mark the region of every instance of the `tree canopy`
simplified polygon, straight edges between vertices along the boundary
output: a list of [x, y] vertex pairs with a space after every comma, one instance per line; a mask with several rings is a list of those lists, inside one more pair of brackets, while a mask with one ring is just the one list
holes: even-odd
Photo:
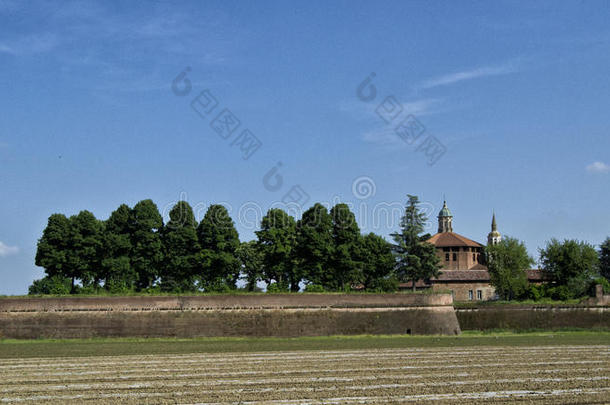
[[585, 242], [574, 240], [568, 240], [560, 241], [556, 239], [551, 239], [544, 248], [539, 250], [541, 264], [545, 272], [557, 286], [564, 287], [565, 293], [561, 294], [566, 298], [571, 298], [583, 296], [589, 288], [594, 277], [598, 274], [599, 268], [599, 260], [598, 253], [593, 246]]
[[285, 290], [298, 291], [300, 279], [295, 264], [296, 224], [295, 219], [280, 209], [270, 209], [262, 219], [261, 224], [261, 229], [256, 232], [263, 257], [263, 278], [268, 284], [275, 283], [280, 289]]
[[197, 223], [191, 206], [186, 201], [179, 201], [171, 210], [169, 214], [170, 219], [165, 227], [163, 228], [162, 235], [164, 250], [164, 265], [161, 274], [161, 286], [163, 290], [181, 292], [194, 290], [194, 282], [202, 261], [201, 250], [196, 231]]
[[497, 244], [487, 246], [486, 251], [487, 264], [489, 270], [491, 283], [495, 288], [497, 294], [503, 299], [510, 300], [524, 296], [528, 288], [527, 270], [534, 264], [534, 260], [528, 253], [524, 243], [514, 238], [509, 237], [505, 237]]
[[221, 205], [211, 205], [197, 228], [197, 235], [201, 251], [201, 269], [200, 280], [205, 291], [217, 291], [225, 288], [235, 289], [240, 273], [240, 264], [237, 252], [240, 245], [238, 233], [226, 208]]
[[610, 280], [610, 236], [601, 244], [599, 254], [599, 263], [600, 275], [604, 277], [608, 280]]
[[399, 280], [404, 281], [411, 281], [413, 292], [416, 288], [416, 282], [419, 280], [427, 280], [440, 274], [441, 265], [434, 246], [426, 241], [428, 236], [424, 234], [425, 225], [427, 221], [427, 217], [419, 208], [419, 200], [417, 196], [412, 195], [408, 195], [408, 201], [405, 209], [405, 213], [402, 218], [400, 232], [392, 234], [394, 240], [396, 244], [395, 249], [398, 264], [396, 270]]

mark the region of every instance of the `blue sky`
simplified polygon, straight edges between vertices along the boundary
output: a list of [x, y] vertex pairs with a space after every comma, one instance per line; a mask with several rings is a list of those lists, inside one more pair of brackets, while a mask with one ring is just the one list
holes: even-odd
[[[551, 237], [583, 239], [597, 245], [609, 234], [610, 152], [610, 8], [607, 2], [453, 2], [449, 1], [217, 2], [28, 2], [0, 0], [0, 294], [21, 294], [44, 272], [33, 264], [37, 241], [51, 213], [74, 214], [85, 208], [104, 219], [119, 205], [151, 197], [165, 214], [179, 198], [186, 198], [201, 214], [212, 201], [229, 206], [243, 241], [253, 238], [255, 214], [279, 203], [292, 186], [299, 185], [312, 202], [353, 204], [364, 230], [388, 235], [397, 225], [374, 222], [379, 208], [403, 205], [407, 193], [418, 195], [434, 219], [445, 195], [454, 216], [454, 231], [484, 243], [494, 209], [500, 232], [523, 239], [532, 255]], [[426, 129], [418, 142], [435, 138], [446, 152], [432, 166], [417, 142], [409, 145], [393, 132], [398, 121], [411, 114]], [[212, 118], [227, 107], [242, 124], [227, 140], [210, 128]], [[205, 88], [220, 103], [208, 118], [199, 116], [189, 104]], [[263, 145], [246, 161], [235, 138], [246, 127]], [[187, 67], [192, 90], [185, 97], [173, 94], [171, 83]], [[377, 114], [378, 106], [391, 99], [402, 114], [388, 124]], [[357, 88], [372, 72], [376, 98], [366, 102], [357, 97]], [[263, 178], [278, 162], [282, 183], [276, 192], [263, 184]]]

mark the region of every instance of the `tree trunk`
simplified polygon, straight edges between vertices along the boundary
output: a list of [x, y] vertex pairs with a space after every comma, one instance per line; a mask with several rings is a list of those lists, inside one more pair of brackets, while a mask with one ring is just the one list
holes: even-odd
[[412, 292], [416, 292], [416, 281], [414, 278], [412, 281]]

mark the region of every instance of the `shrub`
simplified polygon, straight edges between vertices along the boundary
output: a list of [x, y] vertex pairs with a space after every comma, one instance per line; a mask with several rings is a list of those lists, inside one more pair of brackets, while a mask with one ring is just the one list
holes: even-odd
[[320, 293], [325, 292], [325, 290], [323, 286], [318, 284], [309, 284], [307, 285], [306, 286], [304, 292], [311, 293]]
[[600, 284], [603, 286], [603, 290], [604, 294], [610, 294], [610, 281], [609, 281], [604, 277], [599, 277], [591, 281], [588, 291], [589, 296], [595, 296], [596, 292], [596, 285]]
[[288, 286], [284, 284], [274, 283], [270, 283], [267, 287], [267, 292], [270, 293], [279, 293], [288, 292], [289, 290]]
[[385, 292], [397, 292], [399, 283], [395, 277], [391, 277], [389, 278], [381, 278], [374, 281], [370, 289], [371, 291], [380, 293]]
[[30, 287], [28, 291], [29, 295], [43, 295], [47, 294], [56, 295], [65, 295], [70, 294], [71, 290], [71, 279], [59, 276], [47, 277], [34, 281]]
[[128, 284], [125, 280], [119, 280], [109, 280], [103, 287], [111, 294], [126, 294], [131, 292], [134, 290]]
[[545, 289], [544, 285], [539, 286], [537, 285], [532, 284], [528, 286], [527, 294], [527, 298], [532, 300], [534, 301], [538, 301], [544, 297], [545, 295]]
[[220, 278], [217, 278], [209, 282], [205, 283], [204, 284], [204, 290], [205, 292], [216, 293], [228, 293], [232, 291], [233, 289], [226, 283], [224, 279]]

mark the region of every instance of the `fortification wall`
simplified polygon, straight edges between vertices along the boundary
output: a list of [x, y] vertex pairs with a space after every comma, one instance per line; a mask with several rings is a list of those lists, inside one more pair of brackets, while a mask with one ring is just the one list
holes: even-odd
[[473, 308], [456, 308], [456, 314], [462, 330], [482, 330], [507, 329], [520, 331], [536, 329], [555, 330], [566, 328], [599, 329], [610, 329], [610, 307], [566, 306], [559, 307], [555, 306], [518, 306], [504, 305]]
[[38, 338], [140, 337], [186, 337], [249, 336], [280, 336], [285, 337], [331, 335], [378, 334], [458, 334], [460, 330], [449, 294], [430, 295], [410, 294], [264, 294], [260, 295], [228, 295], [181, 297], [93, 297], [47, 298], [12, 298], [0, 299], [0, 337], [25, 339]]

